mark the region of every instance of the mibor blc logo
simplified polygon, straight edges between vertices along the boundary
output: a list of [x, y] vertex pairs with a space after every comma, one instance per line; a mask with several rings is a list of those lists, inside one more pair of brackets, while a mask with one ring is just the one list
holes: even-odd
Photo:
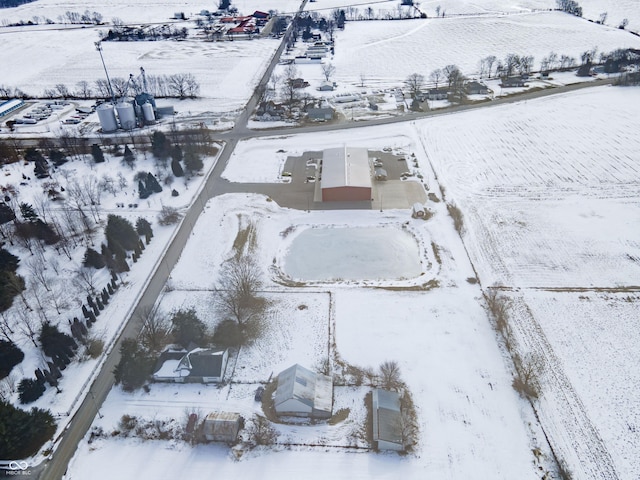
[[0, 470], [2, 470], [2, 476], [30, 475], [29, 464], [25, 461], [19, 460], [13, 461], [0, 461]]

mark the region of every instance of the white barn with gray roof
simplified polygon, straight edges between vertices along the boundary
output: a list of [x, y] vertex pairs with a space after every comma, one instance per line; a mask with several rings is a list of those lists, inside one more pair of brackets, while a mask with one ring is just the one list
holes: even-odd
[[333, 390], [332, 379], [328, 376], [313, 372], [297, 364], [280, 373], [277, 380], [278, 384], [274, 399], [274, 406], [277, 415], [316, 418], [329, 418], [332, 414]]
[[323, 150], [321, 183], [322, 201], [372, 201], [372, 172], [368, 156], [368, 152], [366, 148], [340, 147]]

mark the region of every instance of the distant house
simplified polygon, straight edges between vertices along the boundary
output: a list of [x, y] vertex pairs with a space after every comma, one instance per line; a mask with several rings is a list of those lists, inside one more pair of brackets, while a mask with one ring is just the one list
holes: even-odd
[[259, 121], [277, 121], [281, 120], [284, 116], [285, 112], [285, 108], [280, 104], [278, 104], [272, 101], [268, 101], [266, 102], [262, 102], [256, 111], [255, 119]]
[[289, 79], [289, 83], [293, 88], [298, 89], [305, 88], [309, 86], [309, 83], [304, 80], [305, 79], [300, 78], [296, 78], [294, 79]]
[[202, 434], [207, 441], [234, 443], [237, 439], [239, 431], [243, 428], [244, 421], [238, 413], [218, 412], [208, 414], [203, 423]]
[[405, 447], [403, 442], [402, 421], [400, 398], [398, 393], [376, 388], [372, 393], [373, 437], [374, 447], [380, 450], [388, 450], [403, 451]]
[[501, 80], [501, 87], [504, 88], [509, 88], [524, 87], [526, 86], [525, 81], [522, 77], [518, 76], [514, 76], [512, 77], [502, 77]]
[[327, 81], [323, 81], [318, 88], [319, 91], [332, 91], [335, 89], [335, 85], [331, 82]]
[[307, 111], [307, 118], [312, 121], [328, 121], [333, 119], [335, 112], [333, 108], [329, 107], [323, 107], [319, 108], [309, 108]]
[[474, 81], [469, 81], [466, 85], [467, 94], [472, 95], [485, 95], [490, 92], [489, 88], [484, 84], [480, 82]]
[[426, 94], [427, 99], [432, 101], [437, 100], [445, 100], [448, 98], [448, 94], [449, 94], [448, 90], [443, 88], [432, 88], [434, 89], [429, 89]]
[[326, 419], [331, 417], [332, 413], [333, 393], [332, 379], [328, 376], [313, 372], [297, 364], [279, 373], [277, 381], [277, 387], [274, 399], [274, 406], [277, 415]]
[[160, 382], [187, 383], [217, 383], [222, 382], [228, 361], [228, 349], [200, 348], [196, 348], [190, 351], [182, 350], [169, 350], [162, 353], [156, 364], [153, 375], [154, 380]]

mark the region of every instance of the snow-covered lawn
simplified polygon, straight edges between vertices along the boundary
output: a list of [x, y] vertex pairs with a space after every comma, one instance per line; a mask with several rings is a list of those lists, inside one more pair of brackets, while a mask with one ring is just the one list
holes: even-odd
[[[373, 226], [383, 223], [399, 225], [409, 219], [409, 211], [299, 211], [283, 209], [259, 195], [228, 194], [210, 201], [170, 279], [171, 290], [164, 295], [160, 307], [166, 310], [193, 305], [211, 324], [211, 292], [188, 292], [199, 284], [210, 288], [217, 276], [220, 264], [234, 253], [234, 239], [251, 225], [251, 254], [263, 268], [268, 281], [264, 288], [267, 293], [273, 313], [267, 316], [269, 336], [240, 351], [231, 382], [259, 382], [295, 362], [313, 368], [330, 352], [353, 366], [375, 368], [386, 359], [398, 361], [417, 408], [421, 435], [416, 454], [405, 458], [388, 455], [350, 453], [352, 462], [344, 463], [344, 452], [319, 447], [325, 453], [321, 458], [308, 451], [318, 447], [306, 447], [294, 456], [285, 452], [249, 453], [237, 463], [222, 452], [216, 456], [217, 471], [228, 471], [231, 478], [259, 467], [268, 478], [275, 474], [270, 462], [279, 457], [279, 471], [293, 474], [303, 467], [311, 471], [305, 478], [353, 476], [376, 477], [389, 475], [378, 463], [394, 465], [395, 475], [416, 479], [431, 475], [443, 478], [538, 478], [531, 449], [539, 447], [546, 451], [541, 433], [526, 405], [511, 388], [511, 378], [481, 303], [480, 289], [465, 280], [473, 275], [442, 202], [435, 206], [436, 214], [430, 221], [409, 220], [410, 228], [418, 238], [441, 245], [437, 280], [442, 287], [420, 291], [393, 291], [393, 287], [404, 285], [395, 281], [369, 282], [370, 288], [359, 288], [360, 282], [324, 283], [320, 292], [316, 287], [281, 287], [277, 267], [283, 259], [282, 233], [298, 225]], [[342, 431], [321, 423], [314, 426], [276, 426], [282, 435], [278, 443], [352, 445], [347, 437], [364, 422], [363, 398], [367, 388], [345, 390], [336, 387], [334, 410], [345, 407], [352, 411]], [[124, 394], [117, 389], [110, 394], [103, 409], [105, 417], [96, 423], [114, 424], [124, 412], [142, 412], [146, 401], [153, 416], [164, 417], [176, 409], [171, 398], [180, 397], [182, 386], [160, 387], [169, 400], [165, 410], [157, 392], [158, 386], [151, 385], [151, 398], [142, 393]], [[117, 456], [130, 449], [149, 455], [148, 462], [168, 452], [160, 446], [151, 454], [146, 445], [130, 440], [101, 440], [92, 444], [93, 451], [76, 456], [69, 472], [71, 478], [84, 475], [109, 450]], [[217, 401], [240, 387], [234, 383], [221, 389], [187, 386], [185, 396], [196, 389], [213, 400], [194, 400], [199, 409], [216, 408], [250, 414], [255, 408], [250, 401], [251, 391], [245, 391], [241, 399], [229, 394], [224, 405]], [[179, 451], [164, 475], [195, 475], [201, 467], [189, 459], [217, 449], [168, 444]], [[362, 472], [363, 462], [383, 470]], [[425, 280], [414, 279], [414, 287]], [[189, 406], [180, 399], [181, 409]], [[300, 147], [307, 144], [299, 137]]]

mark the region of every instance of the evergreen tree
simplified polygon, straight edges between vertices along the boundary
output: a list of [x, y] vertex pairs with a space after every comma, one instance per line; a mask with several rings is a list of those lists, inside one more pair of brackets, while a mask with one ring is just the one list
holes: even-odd
[[0, 247], [0, 270], [5, 271], [9, 271], [14, 272], [17, 270], [19, 262], [19, 258], [12, 254], [4, 248]]
[[125, 250], [131, 250], [135, 249], [139, 239], [138, 235], [130, 222], [122, 217], [110, 213], [107, 218], [107, 226], [105, 230], [105, 234], [107, 239], [107, 245], [112, 252], [116, 253], [117, 246]]
[[21, 214], [24, 220], [30, 223], [34, 223], [39, 220], [40, 220], [32, 205], [24, 202], [19, 205]]
[[[72, 348], [77, 348], [77, 344], [70, 335], [59, 331], [58, 327], [53, 325], [49, 322], [45, 322], [42, 327], [39, 337], [40, 344], [45, 355], [52, 357], [58, 354], [63, 354], [70, 357], [69, 350]], [[71, 356], [74, 354], [71, 351]]]
[[4, 378], [9, 375], [13, 367], [21, 363], [24, 358], [24, 354], [20, 348], [12, 342], [4, 340], [0, 340], [0, 379]]
[[197, 316], [194, 308], [190, 308], [185, 310], [179, 310], [173, 314], [171, 321], [173, 326], [172, 331], [175, 341], [186, 348], [192, 342], [199, 345], [203, 344], [207, 331], [206, 326]]
[[11, 271], [0, 271], [0, 312], [7, 310], [12, 306], [14, 296], [25, 290], [25, 283], [23, 277], [22, 277]]
[[175, 177], [180, 177], [184, 176], [184, 171], [180, 163], [183, 159], [183, 155], [181, 147], [179, 145], [175, 145], [172, 150], [172, 161], [171, 165], [172, 171]]
[[178, 178], [184, 176], [184, 171], [179, 161], [175, 159], [173, 159], [171, 163], [171, 168], [174, 176]]
[[148, 244], [150, 240], [153, 236], [153, 233], [151, 225], [145, 218], [139, 217], [136, 222], [136, 230], [139, 236], [144, 236]]
[[34, 175], [38, 178], [40, 179], [49, 177], [48, 165], [46, 160], [43, 156], [41, 159], [35, 161], [34, 171]]
[[33, 147], [28, 147], [25, 152], [24, 157], [27, 162], [34, 162], [41, 161], [45, 160], [42, 154], [37, 148]]
[[185, 167], [189, 173], [193, 174], [201, 170], [204, 166], [204, 165], [200, 156], [195, 150], [194, 148], [190, 148], [185, 151], [184, 158]]
[[132, 151], [128, 146], [129, 145], [125, 145], [123, 158], [123, 162], [132, 169], [134, 168], [135, 160], [135, 156]]
[[156, 158], [160, 159], [164, 159], [168, 158], [171, 153], [171, 144], [163, 132], [159, 131], [155, 131], [152, 136], [151, 143], [152, 153]]
[[0, 202], [0, 224], [8, 223], [8, 222], [12, 221], [16, 218], [15, 213], [11, 207], [5, 203], [4, 202]]
[[55, 149], [51, 149], [49, 152], [49, 158], [52, 163], [57, 167], [61, 166], [62, 165], [68, 161], [65, 154], [60, 150]]
[[45, 390], [45, 386], [35, 379], [23, 378], [20, 382], [18, 386], [19, 399], [22, 404], [30, 403], [36, 400], [41, 397]]
[[94, 249], [89, 246], [85, 252], [83, 263], [84, 267], [92, 267], [96, 269], [102, 269], [106, 264], [104, 257]]
[[93, 144], [91, 148], [91, 152], [93, 159], [95, 163], [101, 163], [105, 161], [104, 153], [103, 153], [99, 144]]
[[125, 339], [122, 343], [120, 349], [121, 358], [114, 370], [114, 375], [116, 384], [122, 384], [124, 391], [131, 391], [142, 386], [152, 372], [153, 364], [153, 359], [142, 348], [136, 339]]
[[52, 437], [56, 430], [56, 424], [50, 412], [45, 410], [34, 408], [29, 412], [17, 408], [6, 401], [0, 400], [0, 441], [0, 459], [19, 459], [26, 458], [38, 452], [42, 445]]
[[162, 191], [162, 187], [157, 180], [154, 175], [150, 172], [148, 172], [146, 180], [145, 185], [148, 190], [153, 193], [159, 193]]
[[138, 181], [138, 186], [139, 198], [141, 199], [145, 199], [149, 197], [152, 192], [146, 188], [145, 183], [141, 180]]

